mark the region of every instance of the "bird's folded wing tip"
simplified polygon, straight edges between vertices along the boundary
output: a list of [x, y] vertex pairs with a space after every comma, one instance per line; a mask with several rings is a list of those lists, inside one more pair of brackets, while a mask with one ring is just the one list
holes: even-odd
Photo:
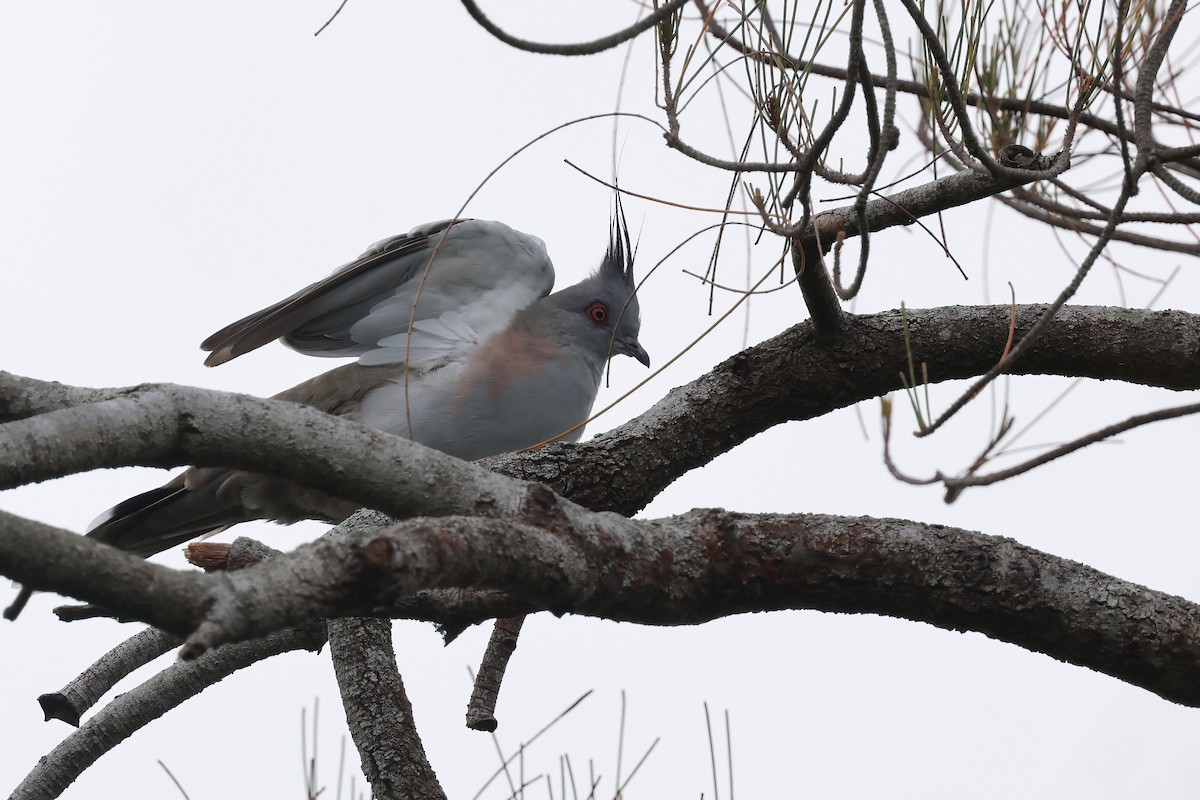
[[207, 367], [214, 367], [225, 363], [233, 359], [235, 356], [231, 347], [222, 347], [222, 348], [214, 350], [205, 358], [204, 365]]

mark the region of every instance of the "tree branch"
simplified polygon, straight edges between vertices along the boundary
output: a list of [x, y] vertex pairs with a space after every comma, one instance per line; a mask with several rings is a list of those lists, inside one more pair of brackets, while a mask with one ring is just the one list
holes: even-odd
[[[1179, 703], [1200, 707], [1200, 606], [997, 537], [911, 521], [807, 515], [750, 515], [707, 509], [661, 520], [635, 521], [613, 514], [590, 513], [545, 491], [533, 523], [454, 517], [408, 520], [388, 529], [324, 539], [229, 576], [217, 587], [194, 587], [187, 598], [163, 589], [172, 570], [152, 565], [137, 595], [149, 601], [138, 606], [149, 622], [203, 619], [189, 639], [191, 653], [315, 619], [395, 612], [395, 606], [423, 589], [465, 587], [502, 590], [521, 600], [523, 614], [547, 610], [659, 625], [695, 624], [739, 613], [800, 608], [895, 616], [957, 630], [971, 630], [1117, 677]], [[104, 546], [88, 541], [92, 564]], [[79, 571], [79, 562], [62, 565], [64, 572]]]
[[[138, 463], [165, 466], [180, 464], [224, 465], [269, 472], [399, 516], [454, 514], [518, 514], [526, 496], [524, 486], [430, 450], [300, 406], [210, 391], [152, 387], [124, 391], [118, 408], [105, 407], [96, 418], [86, 416], [104, 403], [78, 409], [67, 421], [46, 413], [22, 428], [0, 425], [0, 488], [88, 469]], [[534, 451], [484, 459], [479, 465], [522, 479], [542, 482], [587, 507], [634, 514], [677, 478], [780, 422], [808, 419], [902, 388], [897, 372], [908, 361], [899, 311], [848, 317], [840, 333], [817, 340], [807, 322], [732, 357], [706, 375], [674, 391], [639, 418], [583, 444], [547, 446]], [[1177, 311], [1159, 312], [1072, 305], [1063, 309], [1013, 373], [1095, 377], [1174, 389], [1200, 389], [1200, 316]], [[1009, 306], [908, 310], [911, 346], [918, 359], [929, 361], [931, 382], [978, 376], [996, 363], [1009, 331]], [[0, 420], [60, 409], [75, 399], [96, 397], [96, 390], [77, 390], [0, 372]], [[96, 446], [96, 424], [137, 427], [135, 423], [184, 425], [182, 435], [173, 429], [149, 430], [107, 449]], [[1017, 335], [1024, 335], [1046, 307], [1018, 306]], [[443, 488], [427, 492], [430, 481]]]
[[[679, 388], [635, 420], [583, 444], [547, 446], [531, 452], [489, 458], [477, 466], [300, 406], [223, 393], [160, 387], [125, 390], [117, 399], [75, 409], [62, 408], [78, 396], [87, 402], [97, 390], [76, 390], [0, 372], [0, 420], [55, 410], [70, 412], [65, 419], [48, 412], [27, 423], [0, 425], [0, 488], [93, 468], [138, 464], [228, 465], [264, 471], [400, 516], [456, 514], [501, 516], [521, 513], [526, 487], [480, 468], [486, 467], [523, 480], [542, 482], [587, 507], [633, 515], [675, 479], [778, 423], [807, 419], [902, 388], [898, 374], [908, 356], [899, 312], [874, 315], [847, 317], [840, 333], [817, 340], [807, 322], [736, 355], [692, 383]], [[1159, 312], [1073, 305], [1062, 310], [1013, 373], [1095, 377], [1174, 389], [1200, 389], [1200, 316], [1177, 311]], [[1009, 332], [1009, 306], [908, 310], [910, 343], [917, 359], [929, 361], [931, 382], [978, 376], [995, 364]], [[96, 446], [96, 425], [124, 425], [139, 433], [107, 449]], [[1015, 333], [1022, 336], [1044, 311], [1045, 306], [1019, 306]], [[161, 427], [142, 434], [136, 424], [181, 425], [183, 432]], [[0, 541], [0, 563], [9, 552], [14, 564], [23, 556]], [[427, 492], [431, 481], [443, 488]]]
[[464, 7], [475, 21], [486, 31], [502, 42], [517, 49], [533, 53], [570, 56], [591, 55], [610, 49], [632, 39], [657, 25], [660, 21], [673, 14], [687, 4], [688, 0], [672, 0], [653, 13], [626, 29], [590, 42], [569, 44], [554, 44], [534, 42], [516, 37], [503, 30], [486, 17], [473, 0], [461, 0]]
[[318, 651], [325, 641], [325, 626], [319, 622], [272, 634], [264, 639], [232, 645], [192, 662], [177, 662], [138, 686], [116, 697], [44, 757], [13, 792], [12, 797], [24, 800], [47, 800], [58, 797], [84, 770], [130, 735], [211, 685], [238, 670], [274, 655], [300, 649]]
[[[479, 463], [510, 475], [540, 482], [588, 507], [633, 515], [678, 477], [779, 423], [808, 419], [904, 388], [898, 375], [908, 359], [899, 311], [867, 316], [848, 316], [840, 333], [818, 339], [807, 322], [733, 356], [702, 377], [674, 390], [641, 416], [612, 431], [575, 446], [493, 457]], [[1110, 379], [1180, 390], [1200, 388], [1200, 314], [1067, 305], [1013, 372]], [[969, 378], [983, 373], [998, 361], [1008, 336], [1011, 306], [907, 310], [913, 358], [929, 362], [930, 382]], [[1023, 335], [1044, 311], [1045, 305], [1017, 306], [1016, 335]]]
[[391, 620], [352, 618], [328, 621], [328, 629], [332, 660], [352, 737], [361, 756], [363, 773], [370, 783], [373, 797], [389, 800], [394, 798], [444, 800], [445, 795], [426, 756], [414, 723], [412, 708], [396, 665]]
[[75, 727], [79, 726], [82, 715], [117, 683], [137, 669], [182, 644], [182, 640], [154, 628], [146, 628], [113, 648], [60, 690], [39, 696], [38, 701], [44, 712], [46, 721], [59, 719]]

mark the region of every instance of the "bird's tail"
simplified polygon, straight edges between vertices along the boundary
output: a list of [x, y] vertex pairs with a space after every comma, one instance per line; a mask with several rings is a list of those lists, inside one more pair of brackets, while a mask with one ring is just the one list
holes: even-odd
[[163, 486], [127, 499], [99, 515], [89, 526], [87, 535], [136, 555], [147, 557], [204, 535], [215, 533], [230, 525], [245, 521], [250, 517], [239, 501], [222, 498], [219, 493], [221, 481], [207, 481], [190, 488], [186, 471]]
[[[252, 519], [255, 515], [248, 513], [236, 499], [232, 501], [219, 491], [224, 481], [216, 479], [229, 473], [222, 470], [188, 470], [161, 487], [129, 498], [103, 513], [91, 523], [86, 535], [141, 557], [147, 557], [201, 536], [218, 532], [227, 526]], [[15, 620], [34, 593], [28, 586], [22, 587], [16, 598], [2, 613], [6, 619]]]

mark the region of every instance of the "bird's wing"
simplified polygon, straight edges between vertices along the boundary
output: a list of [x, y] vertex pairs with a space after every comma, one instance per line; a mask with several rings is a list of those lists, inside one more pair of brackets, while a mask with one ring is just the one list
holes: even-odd
[[[298, 352], [319, 356], [360, 356], [364, 364], [401, 363], [408, 352], [410, 366], [423, 366], [414, 355], [414, 344], [419, 352], [445, 350], [448, 335], [459, 339], [453, 347], [464, 348], [506, 325], [517, 311], [550, 292], [555, 277], [543, 241], [494, 221], [464, 220], [434, 222], [376, 243], [359, 258], [343, 266], [328, 277], [275, 304], [234, 323], [208, 337], [200, 346], [211, 353], [205, 362], [209, 367], [221, 364], [279, 338]], [[423, 332], [433, 337], [427, 342], [420, 342]], [[397, 344], [397, 336], [410, 342]]]

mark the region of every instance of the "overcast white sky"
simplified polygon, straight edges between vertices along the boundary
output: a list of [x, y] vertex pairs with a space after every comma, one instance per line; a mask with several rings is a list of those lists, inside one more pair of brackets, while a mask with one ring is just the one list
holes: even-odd
[[[314, 40], [333, 3], [6, 3], [0, 36], [0, 181], [0, 369], [93, 387], [165, 381], [269, 395], [331, 365], [272, 346], [216, 370], [204, 369], [197, 345], [211, 331], [320, 277], [380, 237], [453, 213], [487, 172], [525, 141], [564, 121], [613, 109], [624, 51], [579, 60], [511, 52], [478, 29], [457, 5], [352, 0], [340, 19]], [[1200, 714], [1096, 673], [982, 637], [877, 617], [795, 612], [756, 615], [670, 630], [539, 615], [527, 625], [500, 699], [501, 741], [510, 749], [589, 688], [595, 694], [526, 755], [526, 775], [553, 770], [567, 752], [580, 776], [591, 758], [611, 797], [621, 690], [628, 696], [625, 771], [657, 736], [663, 738], [626, 797], [712, 797], [703, 705], [732, 716], [735, 790], [739, 797], [1194, 797], [1200, 782]], [[866, 404], [864, 440], [854, 409], [770, 431], [671, 487], [644, 513], [657, 517], [699, 506], [903, 517], [1003, 535], [1158, 589], [1200, 599], [1194, 419], [1151, 427], [946, 506], [937, 490], [897, 485], [881, 465], [876, 404]], [[165, 761], [192, 797], [301, 797], [300, 708], [321, 698], [321, 779], [333, 784], [343, 722], [328, 654], [292, 654], [233, 676], [117, 747], [66, 793], [66, 797], [177, 797], [156, 759]], [[909, 229], [879, 235], [860, 311], [984, 301], [987, 254], [992, 299], [1047, 300], [1068, 280], [1072, 266], [1043, 230], [1000, 210], [988, 238], [981, 206], [945, 215], [949, 241], [972, 280], [963, 282], [932, 241]], [[501, 171], [466, 210], [545, 238], [563, 286], [591, 271], [604, 249], [611, 195], [564, 164], [564, 158], [604, 177], [609, 171], [613, 123], [601, 120], [552, 136]], [[101, 621], [67, 626], [52, 621], [53, 597], [38, 596], [18, 623], [0, 626], [0, 788], [12, 787], [69, 729], [42, 721], [35, 696], [56, 689], [137, 627]], [[470, 631], [446, 649], [428, 625], [396, 624], [397, 651], [427, 751], [450, 796], [470, 798], [498, 764], [490, 738], [464, 729], [462, 717], [487, 630]], [[666, 263], [644, 287], [642, 341], [659, 365], [709, 325], [705, 290], [680, 270], [703, 271], [710, 243], [701, 242]], [[5, 492], [0, 508], [75, 530], [116, 501], [164, 481], [163, 471], [126, 468]], [[707, 207], [723, 203], [726, 176], [708, 174], [665, 148], [656, 128], [624, 121], [618, 132], [622, 183], [631, 190]], [[1060, 404], [1027, 442], [1060, 441], [1136, 412], [1183, 402], [1178, 395], [1115, 385], [1084, 384]], [[741, 348], [743, 318], [737, 317], [590, 430], [611, 428]], [[523, 36], [559, 41], [591, 38], [629, 22], [633, 4], [551, 3], [553, 19], [513, 18]], [[897, 456], [914, 473], [963, 463], [986, 437], [987, 402], [928, 444], [900, 437]], [[710, 217], [630, 200], [642, 272]], [[797, 290], [756, 299], [748, 331], [753, 343], [806, 317]], [[1161, 275], [1182, 262], [1181, 276], [1158, 306], [1196, 309], [1200, 288], [1193, 262], [1137, 255], [1132, 263]], [[646, 40], [632, 54], [626, 106], [654, 116], [652, 51]], [[1067, 382], [1024, 378], [1009, 387], [1018, 420], [1029, 421]], [[238, 528], [284, 549], [324, 527], [262, 525]], [[1079, 302], [1119, 303], [1114, 272], [1105, 265], [1085, 285]], [[621, 358], [601, 403], [642, 379], [641, 366]], [[715, 148], [723, 143], [724, 123], [697, 115], [684, 126]], [[727, 280], [740, 280], [745, 269], [742, 244], [728, 252]], [[1126, 280], [1130, 305], [1145, 304], [1156, 287]], [[765, 246], [754, 254], [754, 270], [768, 269], [773, 253]], [[944, 408], [957, 388], [943, 385], [933, 397]]]

